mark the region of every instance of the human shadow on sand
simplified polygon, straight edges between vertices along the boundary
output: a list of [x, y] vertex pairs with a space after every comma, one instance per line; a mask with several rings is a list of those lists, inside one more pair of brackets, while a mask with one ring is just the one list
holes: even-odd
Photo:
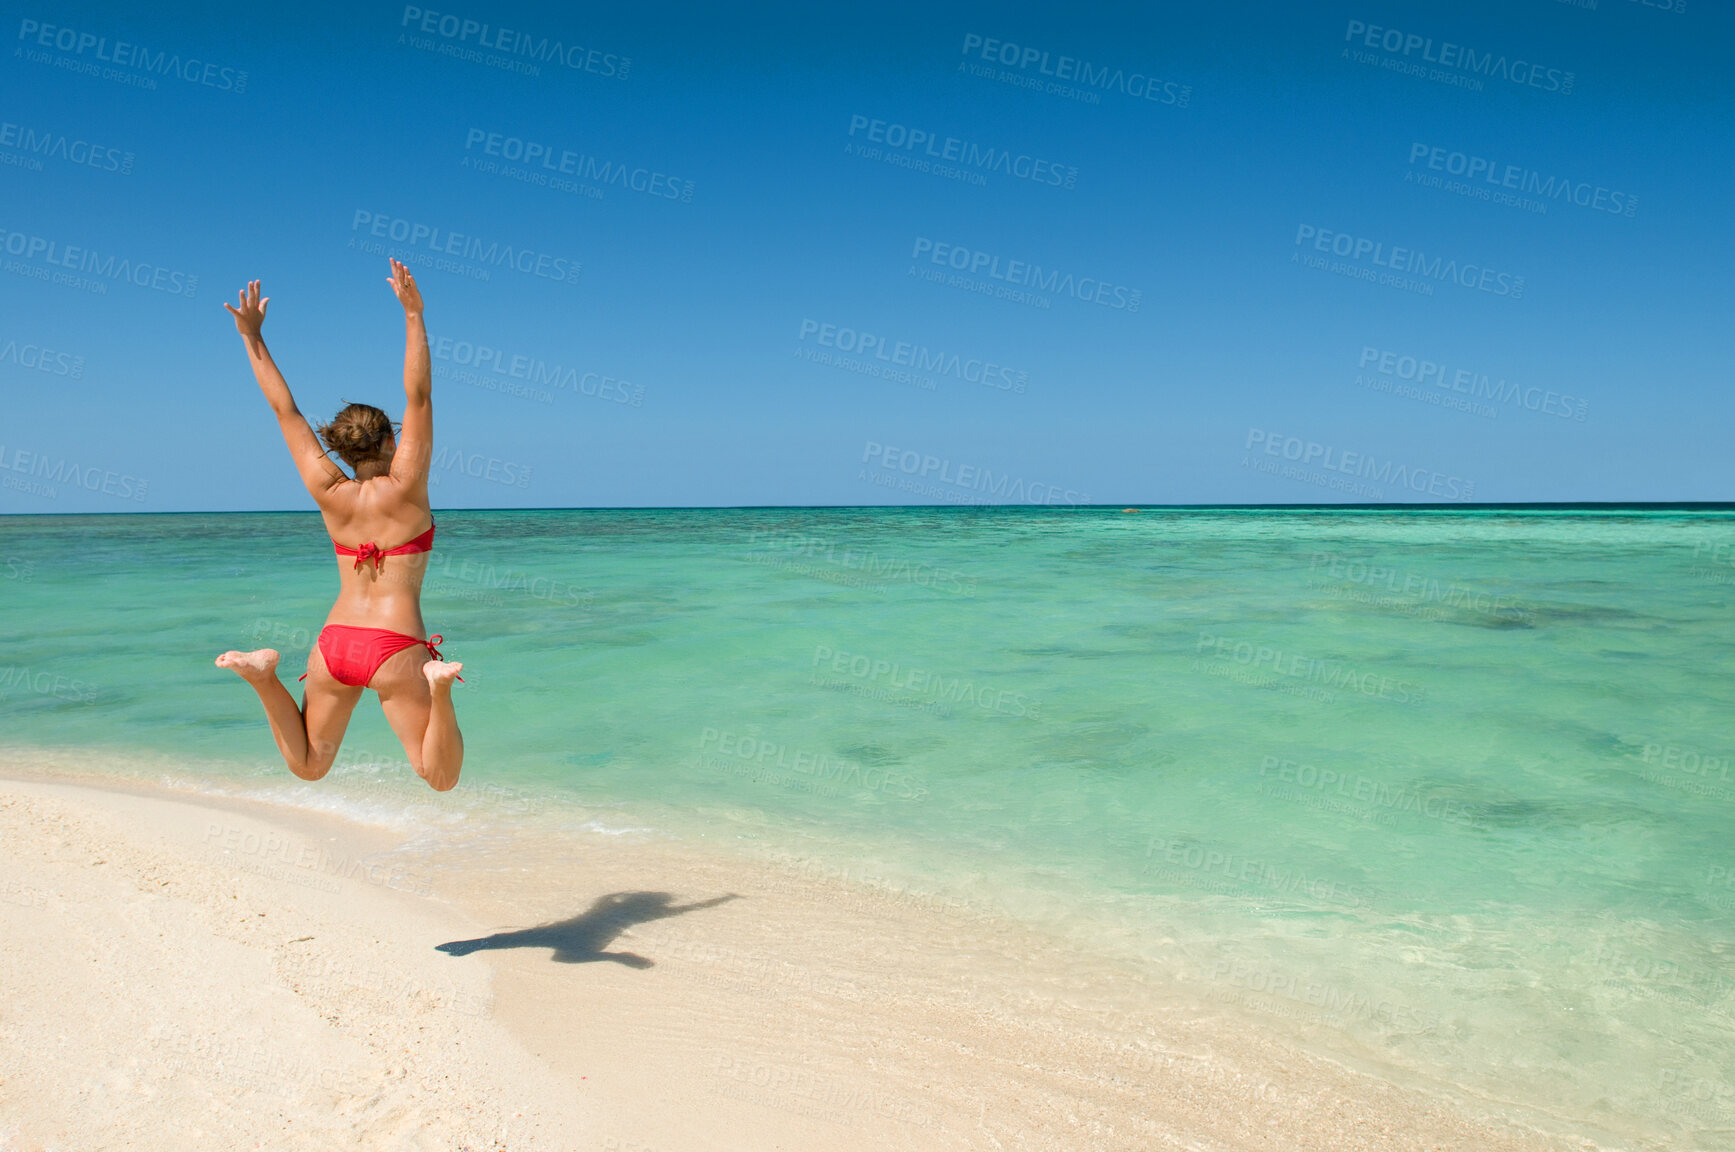
[[437, 950], [456, 956], [483, 950], [534, 947], [553, 948], [552, 961], [571, 964], [610, 961], [641, 969], [654, 966], [654, 961], [630, 952], [605, 950], [619, 935], [634, 925], [716, 906], [739, 897], [732, 893], [706, 901], [674, 906], [672, 893], [642, 891], [617, 893], [598, 897], [585, 912], [567, 919], [525, 929], [498, 933], [477, 939], [450, 942], [437, 946]]

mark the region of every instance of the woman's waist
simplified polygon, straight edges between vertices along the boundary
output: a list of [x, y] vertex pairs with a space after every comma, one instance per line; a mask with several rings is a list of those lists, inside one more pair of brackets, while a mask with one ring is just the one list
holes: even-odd
[[418, 597], [400, 595], [381, 597], [344, 593], [339, 596], [327, 616], [326, 624], [387, 629], [421, 638], [426, 634]]

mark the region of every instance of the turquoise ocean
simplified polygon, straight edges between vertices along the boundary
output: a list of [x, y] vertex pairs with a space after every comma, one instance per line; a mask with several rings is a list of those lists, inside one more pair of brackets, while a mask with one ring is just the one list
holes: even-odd
[[[469, 753], [451, 810], [573, 812], [606, 829], [640, 828], [906, 887], [945, 902], [1025, 919], [1148, 970], [1164, 986], [1344, 1059], [1451, 1090], [1481, 1107], [1627, 1147], [1735, 1148], [1735, 512], [1657, 509], [981, 509], [441, 512], [423, 613], [467, 678], [456, 697]], [[13, 753], [76, 752], [118, 777], [161, 773], [379, 812], [409, 770], [370, 697], [359, 709], [337, 769], [316, 786], [287, 780], [251, 692], [210, 663], [225, 648], [279, 648], [286, 680], [298, 674], [334, 593], [333, 557], [315, 514], [0, 517], [0, 744]]]

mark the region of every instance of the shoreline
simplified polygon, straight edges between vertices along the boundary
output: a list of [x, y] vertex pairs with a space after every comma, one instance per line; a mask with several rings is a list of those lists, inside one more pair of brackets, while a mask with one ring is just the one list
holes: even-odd
[[[97, 1023], [137, 1017], [137, 981], [157, 990], [151, 1026], [83, 1045], [85, 1065], [4, 1067], [6, 1111], [20, 1147], [48, 1146], [49, 1111], [98, 1126], [107, 1115], [167, 1146], [205, 1146], [174, 1125], [192, 1100], [220, 1096], [265, 1147], [294, 1146], [287, 1133], [405, 1131], [402, 1148], [480, 1146], [511, 1132], [510, 1148], [748, 1149], [776, 1146], [852, 1149], [1254, 1147], [1584, 1148], [1492, 1116], [1502, 1106], [1402, 1086], [1302, 1049], [1198, 996], [1022, 924], [667, 838], [477, 821], [438, 838], [259, 799], [181, 791], [139, 780], [74, 778], [6, 764], [0, 782], [8, 935], [41, 949], [8, 948], [6, 1000], [43, 1011], [76, 1000]], [[162, 970], [80, 969], [67, 950], [136, 948], [141, 904], [169, 963]], [[9, 1025], [18, 1052], [53, 1043], [53, 1016]], [[191, 995], [176, 964], [190, 965], [231, 1014], [214, 1019]], [[237, 903], [278, 932], [208, 919]], [[95, 1089], [121, 1078], [146, 1097], [124, 1109], [125, 1091]], [[458, 1099], [499, 1114], [448, 1113]], [[481, 940], [469, 953], [439, 946]], [[150, 1053], [171, 1055], [150, 1073]]]

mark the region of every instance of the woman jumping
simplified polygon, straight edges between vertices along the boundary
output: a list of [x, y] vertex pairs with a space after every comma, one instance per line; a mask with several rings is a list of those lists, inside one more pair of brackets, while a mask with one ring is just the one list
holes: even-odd
[[[319, 508], [337, 555], [340, 591], [307, 662], [305, 698], [300, 708], [277, 676], [278, 651], [224, 652], [214, 663], [239, 673], [259, 694], [279, 750], [290, 770], [305, 781], [322, 779], [334, 761], [352, 712], [366, 687], [373, 689], [414, 770], [436, 790], [447, 791], [457, 784], [464, 748], [451, 697], [452, 685], [463, 664], [443, 662], [436, 648], [442, 636], [425, 637], [419, 596], [434, 536], [428, 489], [432, 444], [431, 374], [421, 295], [407, 267], [392, 259], [390, 283], [406, 314], [405, 406], [399, 443], [386, 413], [370, 405], [350, 404], [318, 430], [323, 452], [260, 335], [269, 298], [261, 299], [258, 280], [239, 293], [238, 307], [225, 304], [243, 338], [256, 379], [272, 409], [303, 482]], [[336, 452], [354, 471], [353, 479], [330, 461], [328, 452]]]

